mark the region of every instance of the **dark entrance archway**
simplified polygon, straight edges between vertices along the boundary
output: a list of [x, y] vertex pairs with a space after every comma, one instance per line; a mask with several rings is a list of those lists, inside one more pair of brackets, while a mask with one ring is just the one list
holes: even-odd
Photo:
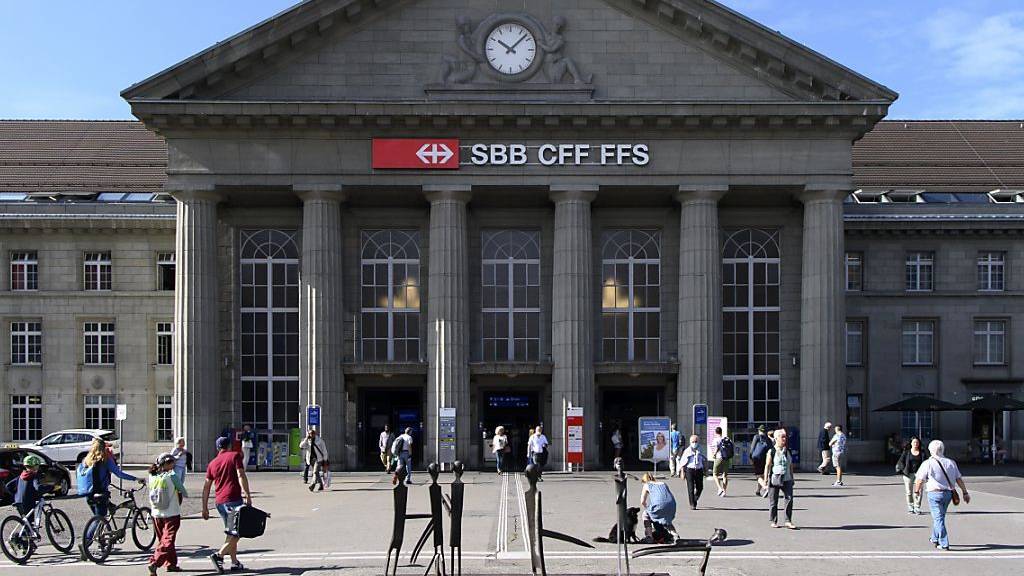
[[614, 459], [614, 451], [612, 441], [612, 435], [617, 428], [621, 431], [623, 446], [622, 456], [627, 467], [632, 468], [651, 467], [648, 463], [640, 463], [638, 452], [638, 418], [645, 416], [660, 416], [664, 410], [664, 389], [656, 387], [637, 387], [635, 388], [612, 388], [602, 389], [600, 393], [601, 463], [602, 467], [611, 467]]
[[423, 407], [423, 390], [415, 388], [382, 388], [378, 389], [362, 389], [359, 398], [359, 413], [363, 428], [358, 460], [358, 467], [366, 469], [381, 469], [378, 444], [380, 434], [386, 424], [396, 435], [407, 427], [411, 428], [414, 441], [413, 457], [414, 465], [418, 465], [422, 462], [423, 444], [422, 424], [424, 420]]
[[[495, 429], [500, 425], [505, 427], [512, 453], [509, 460], [513, 470], [523, 470], [526, 465], [526, 452], [529, 430], [541, 422], [541, 410], [538, 391], [517, 391], [515, 392], [485, 392], [482, 396], [482, 420], [486, 436], [482, 444], [484, 452], [481, 461], [486, 462], [488, 467], [494, 467], [494, 461], [491, 455], [490, 441], [493, 437]], [[545, 432], [550, 436], [550, 432]]]

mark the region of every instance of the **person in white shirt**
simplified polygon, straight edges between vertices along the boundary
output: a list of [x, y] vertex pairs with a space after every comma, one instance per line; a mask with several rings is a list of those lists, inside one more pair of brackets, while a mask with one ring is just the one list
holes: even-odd
[[538, 425], [535, 430], [529, 441], [530, 452], [533, 454], [535, 463], [542, 473], [547, 463], [548, 457], [548, 448], [549, 442], [547, 438], [543, 433], [543, 425]]
[[688, 497], [691, 509], [695, 511], [703, 489], [706, 458], [700, 450], [699, 439], [698, 435], [691, 435], [689, 444], [680, 457], [679, 464], [681, 471], [680, 476], [686, 479]]
[[944, 443], [939, 440], [932, 440], [928, 446], [931, 456], [919, 467], [915, 477], [914, 493], [920, 493], [923, 487], [926, 491], [933, 522], [932, 534], [930, 540], [934, 546], [943, 550], [949, 550], [948, 534], [945, 519], [948, 506], [954, 499], [957, 485], [962, 490], [964, 503], [969, 503], [971, 499], [956, 463], [951, 459], [944, 457]]
[[506, 434], [504, 426], [498, 426], [495, 430], [495, 434], [492, 440], [492, 451], [496, 459], [497, 474], [501, 474], [506, 470], [505, 461], [506, 454], [509, 450], [508, 438]]

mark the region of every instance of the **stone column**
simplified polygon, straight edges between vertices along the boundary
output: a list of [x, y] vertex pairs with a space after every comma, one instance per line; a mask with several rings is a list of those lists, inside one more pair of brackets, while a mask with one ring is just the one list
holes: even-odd
[[812, 469], [821, 461], [815, 445], [818, 432], [825, 420], [845, 424], [845, 364], [843, 356], [843, 334], [845, 315], [843, 200], [849, 192], [841, 186], [808, 187], [798, 197], [804, 205], [801, 305], [800, 392], [800, 416], [802, 464], [803, 469]]
[[193, 455], [196, 466], [205, 466], [215, 454], [213, 441], [219, 436], [223, 425], [220, 410], [220, 341], [218, 329], [218, 294], [217, 205], [221, 198], [211, 187], [204, 189], [175, 190], [170, 192], [177, 202], [175, 314], [174, 341], [174, 429], [176, 435], [184, 436]]
[[428, 383], [428, 416], [423, 449], [424, 460], [428, 462], [437, 459], [439, 447], [438, 429], [440, 408], [456, 408], [456, 457], [467, 462], [471, 439], [469, 405], [469, 335], [467, 205], [471, 196], [471, 187], [456, 185], [430, 185], [423, 188], [430, 203], [428, 269], [427, 327]]
[[680, 230], [678, 340], [679, 373], [677, 381], [677, 421], [681, 432], [686, 435], [697, 432], [691, 430], [693, 404], [707, 403], [710, 414], [721, 414], [722, 382], [722, 355], [721, 258], [718, 219], [718, 203], [728, 190], [728, 186], [720, 185], [701, 186], [688, 185], [679, 187], [676, 199], [681, 203]]
[[345, 393], [341, 361], [343, 349], [343, 246], [341, 216], [341, 204], [345, 198], [340, 185], [295, 187], [296, 192], [303, 202], [302, 247], [300, 266], [300, 319], [299, 334], [300, 366], [300, 404], [302, 423], [306, 424], [306, 405], [317, 404], [321, 409], [321, 422], [319, 430], [327, 446], [334, 469], [344, 469], [347, 463], [348, 453], [345, 435]]
[[592, 245], [591, 204], [597, 194], [598, 186], [552, 186], [550, 196], [555, 204], [553, 270], [552, 333], [551, 337], [553, 369], [551, 406], [552, 422], [545, 431], [552, 444], [549, 466], [553, 469], [560, 469], [565, 463], [565, 408], [570, 404], [584, 407], [584, 457], [588, 466], [597, 463], [599, 442], [597, 435], [598, 416], [594, 380], [593, 355], [594, 337], [593, 321], [595, 313], [593, 299], [594, 282]]

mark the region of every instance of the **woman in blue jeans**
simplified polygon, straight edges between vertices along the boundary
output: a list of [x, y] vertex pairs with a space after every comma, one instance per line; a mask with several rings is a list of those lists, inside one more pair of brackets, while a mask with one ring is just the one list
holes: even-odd
[[957, 465], [954, 460], [944, 457], [944, 443], [939, 440], [932, 440], [929, 444], [930, 457], [918, 469], [914, 489], [918, 495], [925, 488], [933, 521], [932, 533], [930, 541], [934, 546], [943, 550], [950, 550], [946, 522], [946, 513], [957, 486], [962, 490], [964, 504], [970, 502], [970, 497]]

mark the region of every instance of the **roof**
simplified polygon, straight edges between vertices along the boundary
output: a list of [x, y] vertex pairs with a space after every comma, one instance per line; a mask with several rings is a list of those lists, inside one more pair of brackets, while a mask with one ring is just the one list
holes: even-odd
[[0, 120], [0, 193], [50, 193], [55, 194], [78, 193], [157, 193], [162, 191], [166, 176], [167, 152], [164, 140], [135, 121], [23, 120]]
[[915, 189], [933, 192], [986, 192], [997, 189], [1006, 190], [1024, 189], [1024, 121], [970, 121], [952, 120], [930, 121], [895, 121], [881, 121], [855, 145], [853, 153], [854, 183], [859, 188]]

